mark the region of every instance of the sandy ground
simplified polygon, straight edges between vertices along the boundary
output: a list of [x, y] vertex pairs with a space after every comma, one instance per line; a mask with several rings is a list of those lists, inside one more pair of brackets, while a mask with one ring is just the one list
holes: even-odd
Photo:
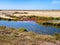
[[[21, 16], [25, 16], [23, 15], [28, 16], [32, 16], [33, 15], [38, 16], [51, 17], [60, 17], [60, 11], [21, 11], [23, 10], [19, 11], [15, 10], [16, 11], [10, 10], [3, 10], [5, 11], [0, 11], [0, 17], [4, 17], [8, 18], [10, 17], [6, 16], [6, 14], [13, 15], [18, 17]], [[20, 12], [18, 14], [14, 14], [14, 12]], [[26, 12], [29, 14], [20, 14], [23, 13]]]

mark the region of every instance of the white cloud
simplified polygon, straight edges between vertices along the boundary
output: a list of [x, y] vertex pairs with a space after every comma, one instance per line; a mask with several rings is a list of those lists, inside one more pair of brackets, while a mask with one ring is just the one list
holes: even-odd
[[52, 4], [60, 4], [60, 0], [52, 0]]

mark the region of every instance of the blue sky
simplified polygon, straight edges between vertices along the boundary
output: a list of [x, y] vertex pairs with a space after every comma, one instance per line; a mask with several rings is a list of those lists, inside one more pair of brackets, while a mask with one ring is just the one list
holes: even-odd
[[0, 9], [6, 9], [7, 10], [11, 9], [15, 9], [18, 10], [16, 9], [21, 10], [52, 10], [53, 9], [58, 10], [56, 9], [60, 10], [60, 0], [0, 0]]

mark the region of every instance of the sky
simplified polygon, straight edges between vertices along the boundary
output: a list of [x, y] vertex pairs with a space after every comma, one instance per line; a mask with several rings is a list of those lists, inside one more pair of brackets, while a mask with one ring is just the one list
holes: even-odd
[[14, 10], [14, 9], [17, 10], [60, 10], [60, 0], [0, 0], [0, 9], [2, 9], [11, 10], [9, 9]]

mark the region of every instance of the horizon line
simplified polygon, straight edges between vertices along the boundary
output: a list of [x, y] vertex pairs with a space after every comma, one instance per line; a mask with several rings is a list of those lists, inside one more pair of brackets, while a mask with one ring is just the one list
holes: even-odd
[[[60, 11], [60, 9], [53, 9], [47, 10], [49, 9], [44, 10], [40, 9], [42, 10], [35, 9], [37, 10], [34, 9], [33, 9], [29, 10], [30, 11]], [[0, 11], [7, 10], [8, 11], [9, 10], [13, 11], [16, 10], [20, 11], [29, 11], [27, 9], [22, 9], [24, 10], [20, 9], [0, 9]]]

